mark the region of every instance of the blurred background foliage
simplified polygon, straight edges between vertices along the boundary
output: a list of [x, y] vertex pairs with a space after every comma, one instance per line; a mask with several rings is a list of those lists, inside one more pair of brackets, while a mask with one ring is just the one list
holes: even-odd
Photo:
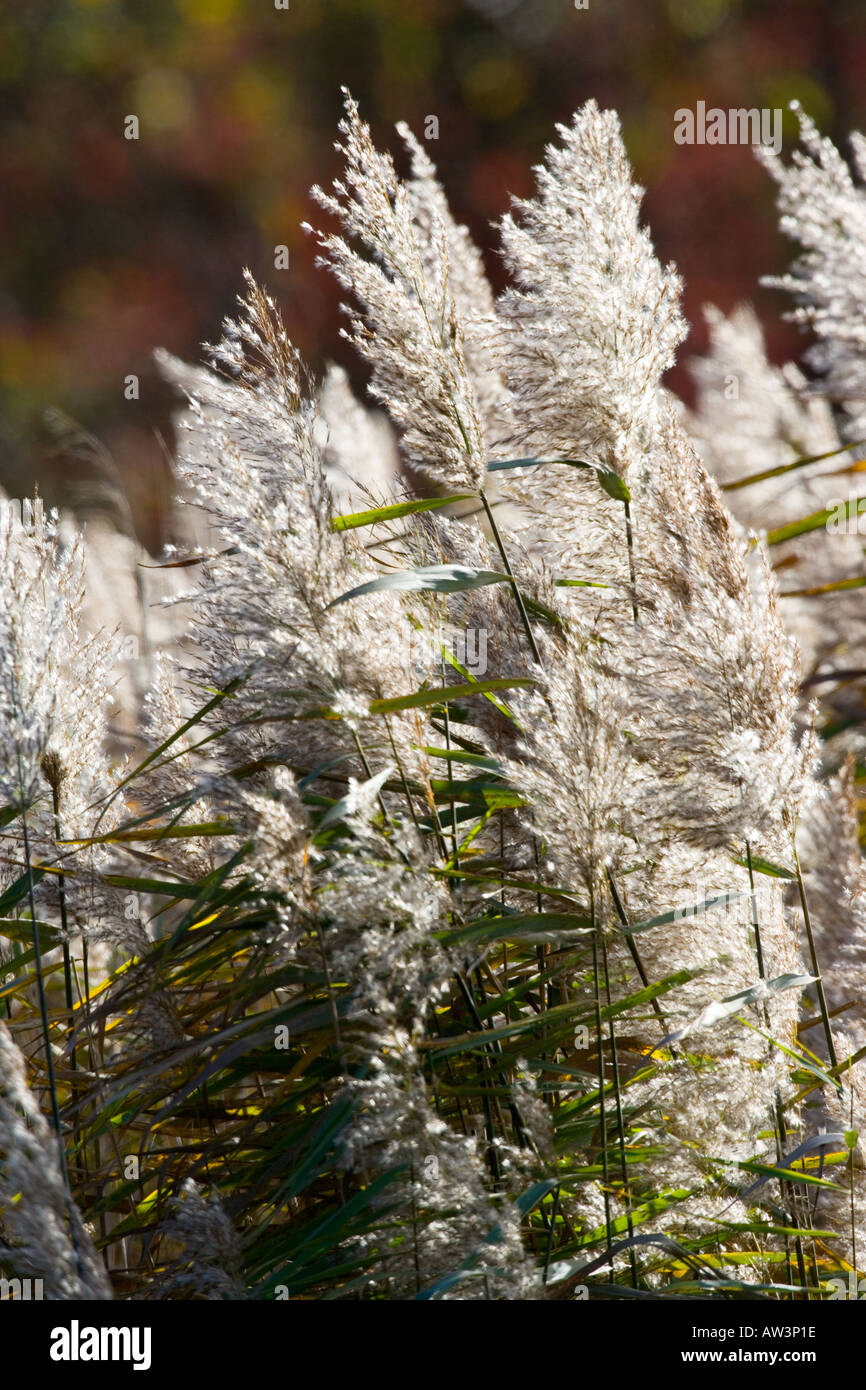
[[[154, 374], [150, 353], [157, 343], [195, 360], [232, 306], [245, 264], [275, 292], [295, 341], [317, 373], [328, 356], [349, 363], [339, 336], [339, 296], [299, 225], [318, 216], [307, 194], [311, 183], [328, 183], [340, 166], [333, 147], [343, 84], [350, 86], [380, 143], [395, 147], [394, 122], [405, 118], [421, 136], [428, 116], [438, 117], [440, 138], [428, 142], [456, 212], [483, 246], [494, 283], [502, 281], [491, 222], [507, 208], [509, 196], [532, 193], [532, 172], [554, 127], [590, 96], [618, 109], [637, 178], [649, 189], [644, 209], [662, 259], [675, 259], [687, 282], [686, 307], [694, 327], [684, 357], [704, 344], [700, 305], [752, 298], [766, 326], [775, 361], [798, 352], [797, 334], [778, 322], [779, 299], [756, 280], [785, 266], [788, 250], [777, 234], [772, 187], [747, 148], [675, 145], [673, 112], [703, 99], [710, 106], [784, 107], [795, 95], [830, 136], [844, 145], [850, 128], [866, 126], [866, 5], [863, 0], [592, 0], [581, 10], [570, 0], [292, 0], [281, 10], [270, 0], [23, 0], [0, 17], [0, 483], [19, 496], [38, 487], [49, 502], [73, 502], [100, 459], [88, 441], [45, 423], [48, 406], [67, 413], [101, 441], [123, 474], [140, 538], [153, 549], [165, 538], [171, 398]], [[124, 377], [140, 377], [140, 399], [124, 399]], [[124, 118], [139, 117], [139, 140], [124, 139]], [[274, 268], [277, 245], [289, 247], [289, 268]], [[682, 363], [671, 385], [689, 392]], [[786, 109], [786, 147], [794, 134]]]

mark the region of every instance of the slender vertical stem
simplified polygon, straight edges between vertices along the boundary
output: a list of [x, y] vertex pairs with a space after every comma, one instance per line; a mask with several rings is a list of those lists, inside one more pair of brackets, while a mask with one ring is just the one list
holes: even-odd
[[558, 1185], [553, 1194], [554, 1198], [552, 1211], [549, 1222], [548, 1231], [548, 1237], [546, 1245], [543, 1279], [544, 1283], [546, 1284], [555, 1233], [556, 1219], [560, 1203], [560, 1199], [561, 1191]]
[[391, 748], [395, 761], [412, 820], [416, 830], [420, 834], [420, 826], [406, 777], [396, 745], [390, 723], [387, 717], [383, 716]]
[[[779, 1088], [777, 1085], [774, 1090], [775, 1110], [775, 1125], [777, 1165], [781, 1167], [787, 1139], [787, 1132]], [[790, 1198], [790, 1218], [794, 1228], [799, 1230], [801, 1223], [794, 1185], [787, 1184], [780, 1178], [780, 1191], [783, 1204]], [[800, 1280], [805, 1293], [806, 1301], [810, 1301], [809, 1285], [806, 1270], [801, 1235], [795, 1236], [795, 1249]]]
[[592, 930], [592, 960], [595, 1002], [595, 1015], [600, 1118], [600, 1134], [607, 1249], [611, 1248], [612, 1242], [607, 1145], [607, 1122], [605, 1096], [605, 1071], [601, 1014], [599, 965], [598, 956], [598, 937], [594, 893], [592, 889], [590, 895]]
[[[623, 1194], [626, 1211], [627, 1229], [629, 1239], [633, 1238], [634, 1232], [631, 1205], [630, 1182], [628, 1173], [621, 1097], [620, 1080], [614, 1021], [611, 1016], [608, 1023], [612, 1062], [614, 1093], [615, 1099]], [[610, 978], [606, 940], [602, 931], [601, 937], [603, 968], [605, 983], [606, 1000], [609, 1008], [611, 1004]], [[633, 1247], [629, 1249], [630, 1268], [633, 1288], [638, 1288], [638, 1275], [635, 1254]]]
[[[450, 755], [451, 749], [450, 718], [447, 700], [444, 705], [444, 723], [446, 751], [448, 755], [446, 763], [449, 785], [453, 786], [453, 762]], [[450, 798], [452, 842], [452, 855], [455, 868], [459, 868], [458, 835], [456, 813], [456, 803], [452, 792]], [[441, 660], [441, 676], [443, 687], [445, 683], [444, 656]]]
[[[487, 1031], [476, 1004], [470, 985], [458, 969], [454, 976], [475, 1025], [479, 1032]], [[512, 1098], [509, 1102], [509, 1110], [513, 1121], [518, 1143], [521, 1148], [532, 1147], [530, 1135], [517, 1102]], [[502, 1048], [501, 1042], [498, 1038], [485, 1045], [484, 1051], [486, 1055], [492, 1058], [497, 1056], [501, 1058]], [[503, 1090], [507, 1090], [509, 1085], [505, 1072], [500, 1067], [495, 1076]]]
[[750, 903], [756, 956], [760, 980], [766, 979], [765, 973], [756, 895], [751, 852], [750, 842], [746, 841], [745, 845], [750, 889]]
[[535, 661], [540, 667], [542, 664], [541, 657], [532, 630], [522, 595], [513, 573], [494, 515], [483, 490], [480, 496], [507, 575], [514, 581], [512, 586], [524, 629]]
[[[766, 979], [750, 842], [746, 840], [745, 844], [750, 890], [750, 903], [756, 958], [760, 980]], [[776, 1085], [773, 1118], [777, 1155], [777, 1163], [781, 1164], [786, 1138], [786, 1127], [779, 1089]], [[800, 1278], [809, 1299], [807, 1278], [800, 1235], [794, 1239]], [[797, 1211], [796, 1196], [792, 1187], [790, 1193], [792, 1225], [799, 1228], [800, 1222]], [[769, 1035], [770, 1029], [769, 1013], [765, 1000], [762, 1005], [763, 1020]], [[787, 1201], [786, 1183], [780, 1178], [780, 1192], [783, 1204]], [[768, 1041], [768, 1052], [772, 1045]]]
[[328, 998], [330, 1016], [341, 1067], [343, 1074], [348, 1078], [348, 1061], [344, 1048], [339, 1019], [325, 947], [321, 927], [317, 922], [316, 931]]
[[810, 915], [796, 845], [795, 836], [792, 832], [792, 845], [794, 862], [799, 893], [805, 928], [809, 947], [811, 966], [816, 979], [816, 991], [819, 1003], [829, 1058], [832, 1068], [838, 1064], [831, 1031], [828, 1008], [820, 970], [818, 963]]
[[632, 590], [632, 603], [633, 619], [636, 624], [638, 623], [638, 613], [636, 599], [636, 575], [634, 563], [634, 557], [633, 536], [629, 501], [625, 500], [624, 505], [630, 578]]
[[[485, 1118], [485, 1128], [487, 1140], [487, 1159], [495, 1189], [499, 1187], [501, 1182], [501, 1173], [498, 1154], [494, 1142], [495, 1134], [492, 1109], [485, 1074], [485, 1064], [484, 1059], [488, 1052], [486, 1045], [478, 1060], [479, 1082]], [[455, 978], [475, 1024], [478, 1029], [484, 1031], [484, 1027], [473, 996], [469, 979], [464, 979], [460, 971], [455, 971]]]
[[[630, 954], [644, 988], [649, 988], [649, 980], [632, 935], [628, 930], [629, 922], [615, 882], [609, 868], [606, 873], [615, 909], [621, 924], [624, 929], [623, 933]], [[668, 1031], [668, 1024], [658, 1000], [654, 998], [651, 1002], [653, 1010], [659, 1020], [664, 1036]], [[677, 1058], [679, 1054], [672, 1044], [670, 1050], [672, 1058]]]

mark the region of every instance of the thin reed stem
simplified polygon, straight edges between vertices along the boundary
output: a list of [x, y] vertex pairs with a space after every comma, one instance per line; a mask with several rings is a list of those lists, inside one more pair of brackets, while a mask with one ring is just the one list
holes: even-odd
[[820, 970], [818, 963], [810, 913], [796, 845], [795, 833], [792, 833], [792, 848], [797, 882], [803, 917], [809, 948], [812, 971], [816, 978], [815, 985], [831, 1067], [837, 1067], [837, 1058], [831, 1030], [828, 1007]]
[[514, 577], [510, 563], [493, 511], [483, 490], [481, 490], [480, 497], [507, 575], [513, 580], [512, 586], [523, 626], [535, 661], [541, 667], [542, 661], [532, 629], [521, 591], [517, 582]]
[[[628, 1235], [629, 1239], [633, 1238], [634, 1230], [632, 1215], [631, 1193], [626, 1150], [619, 1067], [614, 1020], [611, 1016], [608, 1022], [612, 1064], [613, 1082], [618, 1132], [618, 1145], [620, 1154], [621, 1172]], [[610, 974], [605, 934], [601, 931], [602, 958], [607, 1006], [611, 1007]], [[629, 1257], [632, 1286], [638, 1288], [638, 1274], [634, 1248], [629, 1247]]]
[[632, 609], [634, 623], [638, 623], [636, 576], [634, 561], [634, 553], [633, 536], [630, 507], [630, 502], [625, 499], [624, 504], [630, 579], [632, 594]]

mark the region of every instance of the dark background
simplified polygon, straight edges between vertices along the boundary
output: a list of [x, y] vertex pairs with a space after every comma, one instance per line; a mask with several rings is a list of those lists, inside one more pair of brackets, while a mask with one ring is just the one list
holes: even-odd
[[[150, 355], [157, 343], [197, 360], [201, 340], [216, 338], [248, 264], [278, 297], [294, 340], [316, 372], [328, 357], [348, 360], [339, 336], [338, 293], [298, 224], [319, 215], [307, 195], [312, 182], [328, 184], [340, 167], [333, 148], [343, 83], [351, 87], [380, 144], [396, 147], [393, 123], [404, 117], [421, 136], [426, 115], [439, 116], [440, 139], [429, 144], [456, 212], [483, 246], [494, 283], [502, 284], [491, 221], [533, 187], [532, 172], [554, 127], [590, 96], [618, 109], [636, 176], [648, 189], [645, 210], [661, 258], [675, 260], [686, 280], [686, 309], [694, 326], [684, 357], [704, 343], [699, 308], [708, 299], [728, 310], [738, 298], [751, 297], [767, 327], [771, 354], [778, 361], [799, 351], [798, 335], [778, 320], [782, 298], [757, 286], [758, 276], [783, 269], [789, 250], [776, 231], [773, 186], [746, 147], [675, 146], [673, 112], [703, 99], [709, 106], [784, 107], [796, 95], [825, 132], [844, 144], [849, 129], [866, 125], [866, 3], [862, 0], [593, 0], [581, 11], [569, 0], [294, 0], [282, 11], [270, 0], [22, 0], [0, 19], [0, 483], [19, 496], [38, 486], [48, 501], [75, 501], [94, 466], [92, 447], [46, 426], [47, 406], [66, 412], [107, 447], [125, 481], [140, 537], [153, 548], [163, 538], [171, 400], [153, 372]], [[141, 378], [140, 400], [124, 401], [123, 380], [131, 372]], [[124, 116], [139, 116], [140, 140], [123, 139]], [[290, 247], [290, 269], [274, 270], [274, 245]], [[670, 384], [687, 393], [687, 374], [679, 364]], [[785, 145], [790, 148], [795, 123], [786, 110]]]

